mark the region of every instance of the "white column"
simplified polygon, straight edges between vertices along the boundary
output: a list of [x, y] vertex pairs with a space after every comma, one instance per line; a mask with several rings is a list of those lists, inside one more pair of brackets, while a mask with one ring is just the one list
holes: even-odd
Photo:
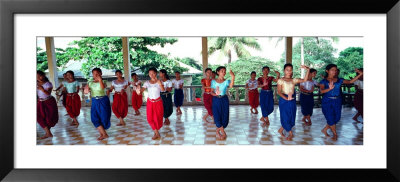
[[[58, 81], [57, 65], [55, 48], [54, 43], [54, 38], [52, 37], [45, 37], [45, 41], [47, 57], [49, 74], [49, 80], [53, 85], [53, 87], [54, 89], [58, 87], [59, 86]], [[55, 96], [55, 92], [52, 92], [52, 95]]]

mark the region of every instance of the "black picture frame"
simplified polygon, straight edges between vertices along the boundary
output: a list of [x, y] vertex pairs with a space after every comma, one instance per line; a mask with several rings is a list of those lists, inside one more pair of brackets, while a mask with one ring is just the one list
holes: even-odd
[[[378, 181], [400, 181], [400, 153], [399, 149], [400, 139], [399, 107], [400, 99], [398, 95], [400, 85], [398, 81], [400, 77], [400, 38], [399, 34], [400, 26], [400, 3], [396, 0], [377, 1], [365, 0], [330, 0], [326, 1], [314, 0], [303, 1], [285, 0], [273, 1], [249, 0], [245, 1], [233, 0], [221, 0], [217, 1], [207, 0], [200, 1], [168, 0], [136, 0], [132, 1], [122, 0], [100, 0], [95, 2], [91, 0], [76, 0], [72, 1], [58, 0], [38, 0], [12, 1], [0, 0], [0, 108], [0, 180], [11, 181], [216, 181], [220, 176], [222, 180], [230, 178], [239, 180], [252, 181], [256, 179], [274, 179], [282, 181], [355, 181], [369, 180]], [[320, 13], [378, 13], [387, 15], [387, 169], [381, 169], [86, 169], [14, 169], [14, 100], [17, 96], [14, 92], [14, 42], [14, 14], [22, 14], [31, 13], [66, 13], [70, 14], [85, 13], [203, 13], [316, 13], [316, 17]], [[376, 122], [384, 122], [384, 117], [381, 121]]]

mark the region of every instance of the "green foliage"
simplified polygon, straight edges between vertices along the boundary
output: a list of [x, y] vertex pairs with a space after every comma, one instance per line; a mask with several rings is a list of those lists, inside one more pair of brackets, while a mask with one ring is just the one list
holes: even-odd
[[[76, 45], [76, 47], [70, 47], [65, 50], [57, 49], [57, 65], [60, 66], [64, 65], [70, 60], [79, 60], [84, 59], [88, 61], [83, 64], [81, 70], [84, 76], [88, 78], [91, 70], [96, 67], [99, 67], [107, 69], [123, 69], [123, 62], [122, 41], [121, 37], [85, 37], [82, 39], [71, 43], [71, 45]], [[172, 44], [178, 41], [174, 38], [146, 37], [129, 37], [130, 58], [131, 66], [134, 67], [139, 67], [145, 74], [151, 66], [160, 69], [166, 69], [168, 73], [173, 73], [176, 71], [186, 72], [188, 69], [180, 67], [178, 63], [173, 60], [168, 58], [168, 55], [164, 55], [149, 49], [147, 46], [161, 45], [159, 46], [163, 47], [167, 44]], [[48, 57], [39, 50], [38, 49], [37, 58], [38, 69], [47, 69], [47, 62], [45, 59]]]
[[[37, 47], [37, 70], [44, 71], [48, 69], [48, 64], [46, 51], [42, 49], [39, 47]], [[66, 50], [60, 48], [56, 48], [56, 57], [57, 67], [61, 67], [61, 69], [68, 63], [69, 59], [68, 50], [71, 48], [67, 48]]]
[[[304, 37], [304, 61], [305, 65], [309, 66], [317, 70], [319, 75], [325, 73], [325, 66], [331, 63], [335, 63], [336, 61], [334, 54], [337, 50], [332, 45], [331, 41], [324, 39], [317, 39], [314, 37]], [[300, 66], [301, 62], [301, 42], [297, 42], [293, 47], [292, 58], [292, 63], [294, 67], [293, 72], [293, 78], [300, 78], [301, 74], [301, 70]], [[280, 61], [280, 68], [281, 74], [283, 71], [283, 67], [285, 63], [285, 58], [286, 56], [284, 52]], [[318, 80], [318, 75], [317, 78]]]
[[192, 58], [187, 57], [183, 58], [177, 58], [179, 57], [175, 58], [175, 60], [176, 60], [183, 63], [193, 67], [199, 70], [200, 70], [204, 69], [202, 68], [202, 64], [198, 64], [196, 60]]
[[339, 56], [337, 60], [338, 69], [340, 69], [340, 77], [342, 77], [346, 79], [354, 78], [356, 75], [354, 68], [362, 68], [363, 66], [363, 48], [359, 47], [349, 47], [339, 53]]

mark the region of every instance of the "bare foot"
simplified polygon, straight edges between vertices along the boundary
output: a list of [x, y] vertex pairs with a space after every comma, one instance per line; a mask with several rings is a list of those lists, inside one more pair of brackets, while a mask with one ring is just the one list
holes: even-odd
[[294, 138], [289, 136], [285, 138], [289, 141], [292, 141], [292, 138]]
[[262, 127], [263, 127], [267, 126], [267, 122], [263, 121]]
[[305, 117], [303, 117], [302, 119], [302, 123], [303, 121], [306, 125], [307, 123]]
[[102, 136], [101, 136], [97, 138], [97, 140], [101, 140], [106, 139]]
[[269, 119], [270, 118], [266, 117], [266, 124], [269, 125], [270, 125]]
[[285, 137], [285, 135], [283, 133], [283, 128], [282, 128], [278, 130], [278, 132], [284, 139]]
[[218, 137], [218, 139], [222, 140], [222, 134], [220, 132], [220, 128], [217, 128], [216, 132]]
[[310, 120], [309, 123], [308, 121], [306, 125], [311, 126], [312, 124], [312, 122]]
[[261, 116], [260, 121], [265, 122], [265, 120], [263, 116], [262, 118]]
[[117, 126], [124, 126], [124, 124], [122, 123], [118, 123]]
[[253, 115], [254, 113], [252, 107], [250, 110]]
[[222, 138], [224, 141], [227, 137], [227, 136], [224, 130], [222, 130]]
[[254, 113], [254, 114], [258, 114], [258, 113], [257, 109]]
[[46, 134], [46, 135], [40, 138], [41, 139], [47, 139], [45, 138], [53, 137], [53, 135], [49, 134], [51, 135]]
[[170, 125], [170, 122], [168, 118], [166, 118], [164, 122], [165, 125]]
[[326, 137], [329, 137], [328, 132], [327, 134], [327, 129], [322, 129], [321, 132], [324, 133]]
[[156, 140], [160, 138], [160, 135], [154, 134], [154, 137], [153, 135], [152, 140]]
[[336, 141], [337, 139], [337, 135], [333, 135], [332, 140]]
[[358, 119], [354, 117], [352, 118], [355, 122], [360, 123], [362, 122], [358, 121]]
[[70, 126], [74, 126], [78, 124], [74, 122], [73, 121], [70, 125]]

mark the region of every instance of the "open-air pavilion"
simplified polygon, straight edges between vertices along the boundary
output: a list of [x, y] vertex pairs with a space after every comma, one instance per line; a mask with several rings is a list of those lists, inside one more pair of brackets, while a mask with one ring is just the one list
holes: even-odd
[[[82, 106], [81, 113], [77, 119], [80, 123], [79, 127], [71, 126], [69, 116], [65, 116], [66, 112], [64, 107], [59, 107], [59, 122], [52, 130], [54, 137], [41, 140], [39, 136], [43, 135], [44, 131], [37, 124], [37, 145], [82, 145], [105, 144], [142, 145], [154, 144], [179, 145], [214, 144], [228, 145], [233, 144], [282, 145], [282, 144], [309, 145], [363, 145], [363, 125], [358, 123], [353, 122], [352, 118], [357, 111], [352, 107], [343, 107], [341, 121], [337, 124], [338, 134], [338, 141], [333, 141], [327, 137], [320, 131], [326, 123], [325, 119], [320, 108], [314, 108], [313, 122], [312, 126], [307, 126], [303, 124], [301, 120], [302, 116], [299, 104], [297, 108], [296, 124], [293, 130], [295, 135], [292, 141], [287, 141], [281, 137], [277, 131], [280, 126], [279, 108], [276, 104], [274, 111], [270, 116], [271, 125], [268, 127], [262, 127], [260, 122], [261, 112], [257, 115], [251, 114], [249, 110], [247, 94], [244, 93], [244, 100], [240, 100], [238, 94], [241, 93], [237, 90], [245, 85], [235, 85], [235, 95], [229, 95], [230, 99], [230, 122], [226, 130], [228, 137], [226, 140], [217, 140], [215, 130], [216, 128], [214, 123], [208, 123], [202, 120], [202, 117], [205, 113], [202, 100], [196, 100], [195, 89], [201, 89], [201, 86], [192, 85], [184, 86], [185, 90], [184, 94], [183, 115], [177, 116], [174, 112], [170, 118], [171, 122], [170, 126], [164, 126], [161, 130], [161, 140], [151, 140], [152, 135], [152, 131], [146, 120], [146, 107], [140, 108], [141, 116], [135, 116], [132, 107], [129, 107], [128, 115], [125, 119], [127, 125], [123, 127], [115, 125], [120, 121], [112, 114], [111, 119], [112, 126], [108, 131], [110, 138], [102, 141], [97, 141], [97, 132], [90, 120], [90, 102], [86, 102], [86, 98], [90, 98], [90, 95], [83, 95], [83, 89], [81, 94]], [[49, 73], [49, 79], [55, 86], [59, 85], [55, 52], [54, 37], [45, 37], [46, 49]], [[130, 75], [129, 44], [128, 37], [121, 37], [123, 46], [124, 76], [127, 81], [131, 81]], [[203, 70], [208, 67], [208, 55], [207, 37], [202, 37], [202, 60]], [[286, 51], [286, 62], [291, 64], [292, 56], [292, 37], [285, 37]], [[345, 98], [350, 106], [352, 101], [352, 93], [346, 93]], [[131, 90], [127, 88], [128, 98], [128, 103], [130, 103]], [[275, 103], [277, 103], [277, 96], [274, 90]], [[320, 101], [320, 95], [316, 95], [316, 100]], [[317, 107], [319, 102], [316, 102]]]

